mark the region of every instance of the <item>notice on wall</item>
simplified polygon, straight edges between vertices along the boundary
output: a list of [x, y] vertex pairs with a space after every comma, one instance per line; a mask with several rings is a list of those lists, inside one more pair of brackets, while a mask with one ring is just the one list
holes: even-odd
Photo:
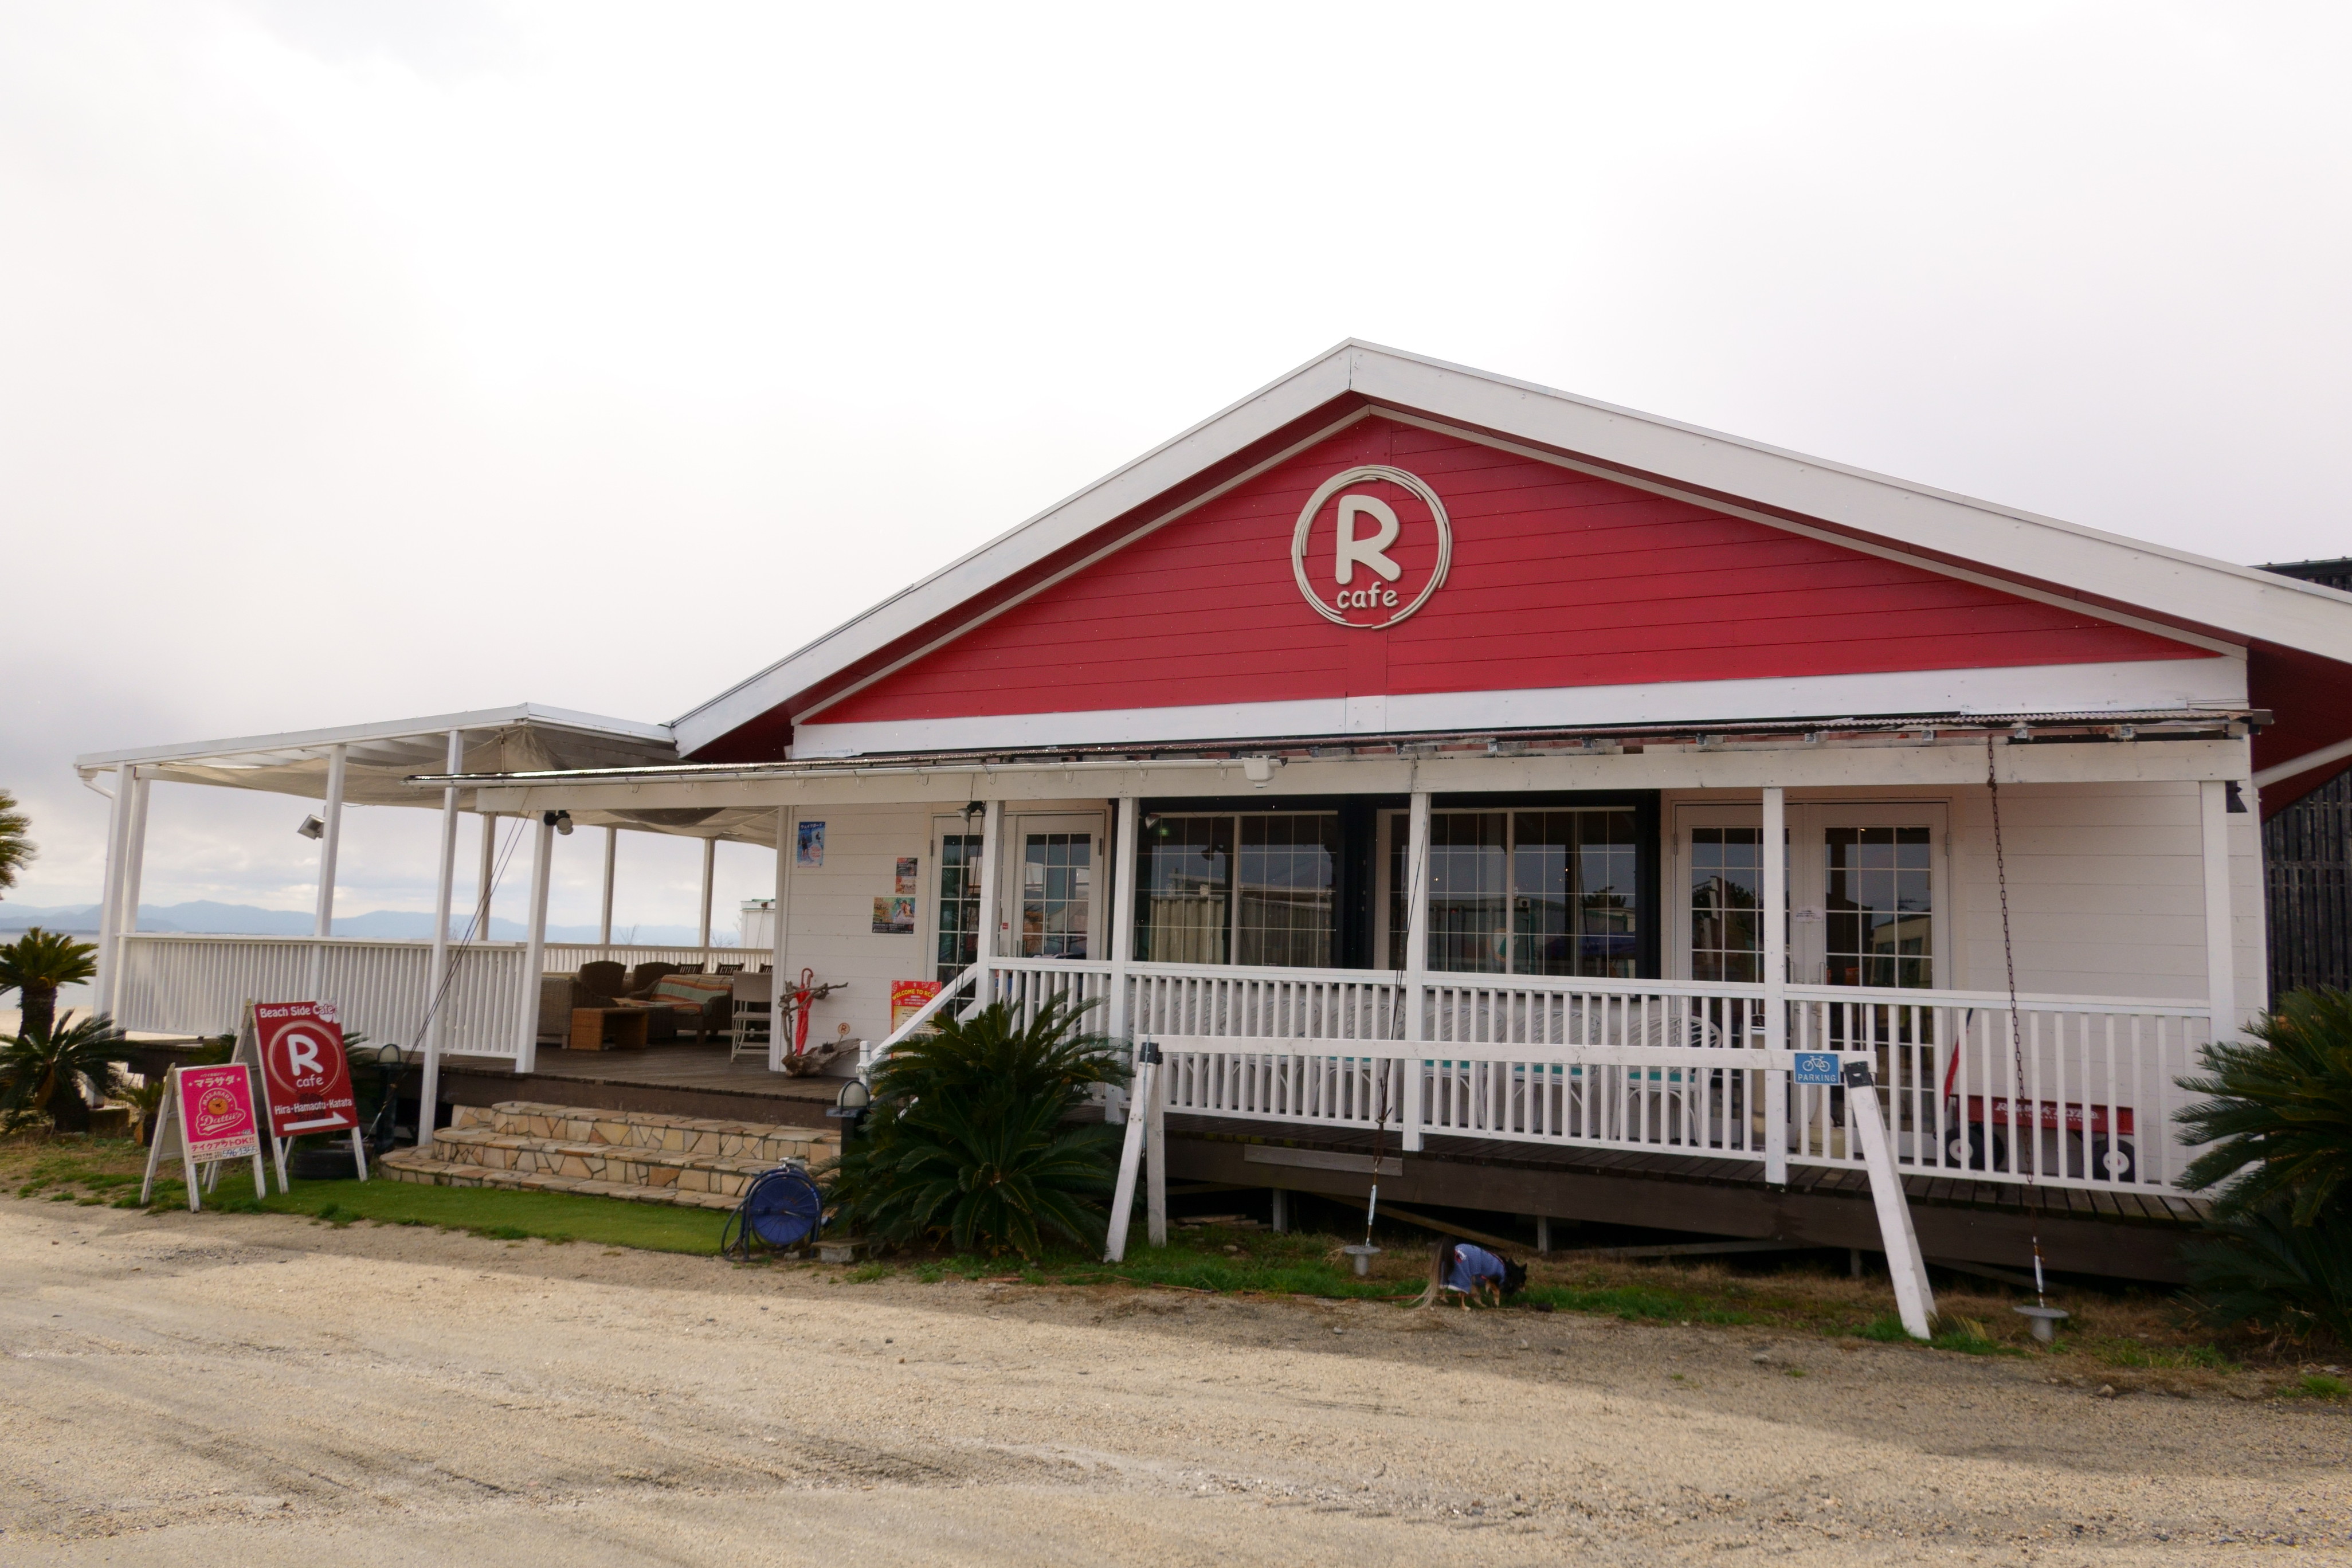
[[355, 1128], [359, 1121], [341, 1027], [332, 1002], [257, 1003], [254, 1011], [270, 1132], [276, 1139]]
[[258, 1156], [259, 1134], [248, 1070], [242, 1063], [218, 1066], [184, 1068], [176, 1070], [177, 1111], [186, 1158], [196, 1163]]
[[911, 934], [915, 929], [915, 900], [910, 897], [877, 897], [873, 900], [872, 931], [876, 934]]
[[824, 866], [826, 823], [803, 821], [797, 825], [795, 863], [796, 868], [818, 868]]
[[919, 857], [903, 857], [897, 858], [894, 892], [899, 895], [918, 895]]
[[903, 980], [892, 982], [890, 989], [890, 1022], [893, 1034], [901, 1027], [934, 998], [938, 995], [943, 984], [936, 980]]

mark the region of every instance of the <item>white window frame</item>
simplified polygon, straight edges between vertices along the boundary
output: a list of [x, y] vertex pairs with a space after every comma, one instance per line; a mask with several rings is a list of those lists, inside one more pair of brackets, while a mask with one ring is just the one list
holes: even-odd
[[[1239, 961], [1241, 901], [1238, 880], [1238, 861], [1241, 847], [1240, 821], [1244, 818], [1295, 817], [1329, 817], [1339, 823], [1344, 836], [1343, 814], [1329, 808], [1273, 808], [1265, 810], [1189, 810], [1181, 807], [1153, 811], [1150, 815], [1153, 819], [1222, 819], [1234, 826], [1232, 852], [1235, 859], [1235, 885], [1226, 911], [1225, 931], [1229, 965], [1235, 967], [1275, 969], [1293, 966], [1244, 964]], [[1341, 911], [1338, 898], [1338, 884], [1344, 847], [1344, 837], [1334, 855], [1334, 894], [1330, 938], [1331, 962], [1327, 967], [1337, 967], [1340, 947]], [[1148, 889], [1139, 880], [1137, 915], [1139, 923]], [[1139, 860], [1147, 847], [1139, 836], [1138, 866], [1128, 869], [1139, 877]]]
[[[1931, 798], [1914, 800], [1790, 800], [1786, 805], [1790, 984], [1817, 984], [1825, 983], [1826, 898], [1825, 831], [1828, 827], [1927, 826], [1929, 831], [1929, 883], [1933, 988], [1955, 989], [1952, 930], [1958, 910], [1951, 877], [1948, 842], [1949, 800]], [[1671, 809], [1673, 829], [1664, 856], [1671, 945], [1664, 956], [1664, 972], [1669, 979], [1689, 980], [1693, 914], [1689, 877], [1691, 828], [1705, 826], [1761, 827], [1761, 804], [1678, 802]]]
[[995, 957], [1019, 959], [1024, 928], [1021, 920], [1024, 892], [1025, 837], [1033, 833], [1083, 833], [1089, 836], [1090, 884], [1087, 909], [1088, 962], [1109, 957], [1108, 921], [1115, 907], [1110, 887], [1108, 857], [1107, 813], [1056, 811], [1033, 814], [1005, 813], [1004, 844], [985, 848], [984, 853], [1001, 849], [1004, 857], [998, 878], [999, 942]]

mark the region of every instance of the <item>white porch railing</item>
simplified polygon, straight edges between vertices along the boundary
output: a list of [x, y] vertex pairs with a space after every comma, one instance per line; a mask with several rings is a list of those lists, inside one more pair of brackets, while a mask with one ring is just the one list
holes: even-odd
[[[431, 980], [431, 944], [422, 942], [132, 932], [123, 939], [115, 1016], [121, 1027], [141, 1032], [216, 1034], [237, 1028], [244, 1002], [321, 997], [337, 1002], [345, 1029], [363, 1031], [372, 1042], [421, 1045]], [[445, 1053], [515, 1058], [521, 1028], [520, 1007], [539, 1005], [535, 979], [525, 1000], [522, 970], [526, 950], [520, 942], [453, 945], [447, 990], [439, 1002]], [[764, 963], [767, 955], [759, 950], [551, 943], [543, 951], [542, 973], [570, 973], [590, 961]]]
[[[1795, 1085], [1764, 1052], [1763, 987], [1724, 984], [1435, 974], [1412, 979], [1388, 972], [1131, 964], [1127, 978], [1129, 1034], [1161, 1044], [1170, 1111], [1296, 1124], [1392, 1129], [1410, 1148], [1432, 1134], [1759, 1161], [1777, 1121], [1790, 1164], [1860, 1166], [1861, 1147], [1845, 1137], [1843, 1089]], [[1867, 1058], [1885, 1097], [1899, 1158], [1910, 1169], [1979, 1181], [2124, 1191], [2171, 1188], [2189, 1157], [2171, 1120], [2182, 1098], [2173, 1084], [2211, 1034], [2206, 1006], [2123, 998], [2020, 997], [2012, 1047], [2008, 998], [1999, 994], [1789, 987], [1789, 1049]], [[1058, 990], [1104, 995], [1114, 980], [1111, 964], [1001, 959], [990, 965], [997, 994], [1025, 1007]]]
[[[126, 1030], [216, 1035], [238, 1028], [245, 1002], [322, 997], [336, 1001], [345, 1030], [363, 1031], [372, 1042], [415, 1046], [427, 1008], [432, 950], [427, 942], [134, 932], [123, 939], [115, 1019]], [[444, 1047], [448, 1053], [513, 1057], [524, 949], [519, 944], [499, 943], [451, 949], [452, 974], [441, 1008], [446, 1026]]]

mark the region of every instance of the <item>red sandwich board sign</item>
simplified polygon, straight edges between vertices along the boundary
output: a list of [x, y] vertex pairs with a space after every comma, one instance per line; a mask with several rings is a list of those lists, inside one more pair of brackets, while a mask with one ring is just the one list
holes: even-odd
[[260, 1067], [268, 1125], [281, 1192], [289, 1187], [286, 1147], [297, 1135], [349, 1131], [359, 1178], [366, 1180], [365, 1154], [336, 1005], [327, 1000], [252, 1004], [237, 1050], [237, 1059], [252, 1058]]
[[268, 1192], [260, 1149], [260, 1130], [252, 1075], [246, 1063], [235, 1062], [223, 1065], [171, 1068], [160, 1122], [152, 1142], [141, 1202], [149, 1202], [159, 1164], [168, 1142], [177, 1141], [191, 1212], [200, 1209], [202, 1191], [197, 1168], [200, 1163], [214, 1167], [207, 1176], [216, 1176], [218, 1164], [233, 1159], [250, 1158], [257, 1196]]

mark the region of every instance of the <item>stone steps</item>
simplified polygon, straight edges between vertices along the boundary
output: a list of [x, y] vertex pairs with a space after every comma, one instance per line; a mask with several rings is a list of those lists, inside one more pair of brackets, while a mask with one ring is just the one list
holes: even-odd
[[833, 1131], [515, 1101], [455, 1109], [451, 1126], [436, 1131], [431, 1148], [395, 1150], [378, 1163], [390, 1179], [423, 1184], [565, 1192], [710, 1209], [731, 1209], [754, 1177], [791, 1159], [819, 1165], [838, 1152], [838, 1135]]

